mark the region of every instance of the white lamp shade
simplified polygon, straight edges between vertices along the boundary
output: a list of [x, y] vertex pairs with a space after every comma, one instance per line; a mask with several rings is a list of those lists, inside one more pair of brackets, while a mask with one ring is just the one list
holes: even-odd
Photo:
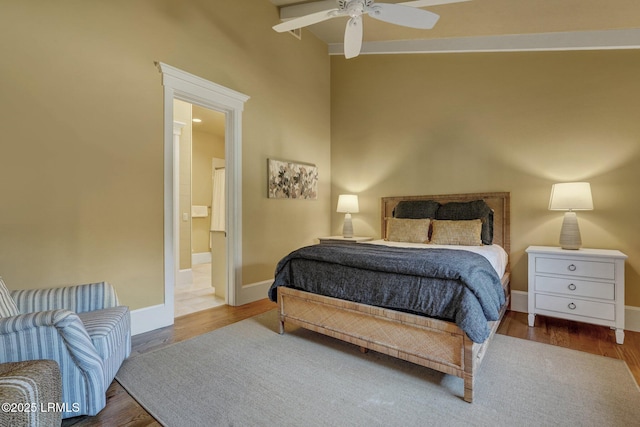
[[572, 211], [579, 210], [593, 210], [593, 202], [591, 192], [590, 184], [586, 182], [576, 182], [572, 183], [560, 183], [552, 185], [551, 195], [549, 203], [549, 210], [568, 210]]
[[339, 195], [337, 207], [337, 212], [342, 213], [359, 213], [358, 196], [356, 195]]

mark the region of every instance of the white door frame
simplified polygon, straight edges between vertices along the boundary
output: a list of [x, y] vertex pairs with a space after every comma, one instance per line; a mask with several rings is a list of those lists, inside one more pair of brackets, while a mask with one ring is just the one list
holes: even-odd
[[227, 249], [227, 303], [232, 306], [237, 304], [242, 287], [242, 112], [248, 96], [216, 84], [163, 63], [155, 63], [162, 74], [162, 81], [164, 88], [164, 265], [164, 320], [173, 323], [174, 309], [174, 292], [177, 270], [179, 265], [177, 246], [179, 218], [177, 196], [174, 189], [175, 171], [173, 103], [176, 99], [225, 113], [225, 154], [227, 165], [226, 195], [227, 199], [226, 209]]

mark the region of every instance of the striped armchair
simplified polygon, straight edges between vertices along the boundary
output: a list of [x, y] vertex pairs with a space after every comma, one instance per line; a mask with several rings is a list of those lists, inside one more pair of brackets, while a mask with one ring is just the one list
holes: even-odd
[[131, 350], [130, 315], [128, 307], [119, 305], [116, 293], [112, 286], [106, 282], [50, 289], [8, 291], [0, 277], [0, 363], [42, 359], [55, 360], [59, 365], [63, 383], [62, 392], [63, 418], [85, 415], [96, 415], [106, 404], [106, 391], [122, 363], [129, 355]]

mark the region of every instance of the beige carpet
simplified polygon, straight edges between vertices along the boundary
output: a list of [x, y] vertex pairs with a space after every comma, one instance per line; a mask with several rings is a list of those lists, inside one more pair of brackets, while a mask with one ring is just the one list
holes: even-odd
[[277, 332], [276, 312], [272, 311], [187, 341], [128, 359], [115, 377], [154, 417], [166, 426], [421, 426], [628, 426], [640, 423], [640, 390], [623, 361], [499, 335], [494, 338], [476, 380], [475, 402], [471, 405], [462, 400], [463, 384], [461, 379], [373, 352], [361, 354], [356, 347], [300, 328], [281, 336]]

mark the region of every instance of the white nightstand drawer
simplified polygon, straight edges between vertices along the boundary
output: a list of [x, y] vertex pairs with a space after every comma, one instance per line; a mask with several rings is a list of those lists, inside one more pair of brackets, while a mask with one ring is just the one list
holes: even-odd
[[615, 320], [615, 304], [602, 303], [562, 297], [540, 294], [536, 294], [535, 299], [536, 309], [546, 310], [580, 316], [584, 316], [611, 321]]
[[610, 300], [615, 300], [615, 283], [611, 282], [597, 282], [578, 280], [571, 278], [540, 276], [535, 276], [535, 292], [548, 292], [567, 295], [587, 297]]
[[558, 258], [536, 257], [535, 270], [538, 273], [557, 274], [615, 280], [615, 262], [591, 261], [583, 261], [568, 259]]

